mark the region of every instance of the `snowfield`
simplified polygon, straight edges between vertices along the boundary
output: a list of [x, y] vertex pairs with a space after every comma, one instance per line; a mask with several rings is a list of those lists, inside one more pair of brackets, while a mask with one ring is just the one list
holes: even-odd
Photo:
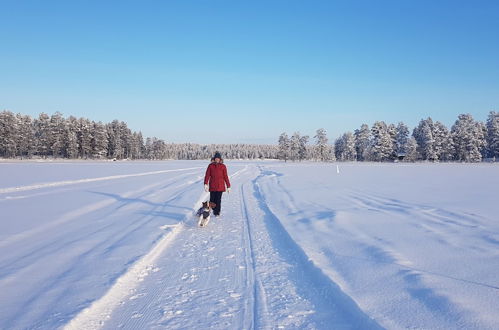
[[222, 218], [212, 220], [206, 228], [198, 228], [193, 214], [207, 197], [202, 182], [207, 161], [170, 161], [166, 162], [0, 162], [0, 329], [181, 329], [204, 328], [221, 329], [393, 329], [408, 328], [431, 329], [499, 329], [499, 166], [492, 164], [415, 164], [299, 163], [227, 161], [233, 192], [223, 195]]

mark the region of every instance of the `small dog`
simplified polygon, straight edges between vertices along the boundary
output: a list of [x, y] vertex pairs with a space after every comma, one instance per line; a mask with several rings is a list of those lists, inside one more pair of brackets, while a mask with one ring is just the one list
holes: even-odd
[[198, 224], [201, 228], [207, 225], [210, 219], [211, 211], [211, 209], [215, 207], [217, 205], [214, 203], [206, 201], [208, 202], [202, 202], [202, 207], [197, 211], [196, 215], [199, 217]]

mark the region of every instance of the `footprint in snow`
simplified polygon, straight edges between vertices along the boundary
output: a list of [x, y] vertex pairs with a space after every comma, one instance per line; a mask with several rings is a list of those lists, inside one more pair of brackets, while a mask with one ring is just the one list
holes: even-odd
[[146, 295], [145, 293], [140, 293], [142, 294], [137, 294], [130, 297], [129, 300], [135, 300], [142, 297]]
[[172, 311], [174, 310], [169, 310], [167, 311], [163, 311], [163, 313], [164, 317], [169, 318], [171, 318], [177, 315], [179, 315], [183, 313], [183, 311], [182, 310]]

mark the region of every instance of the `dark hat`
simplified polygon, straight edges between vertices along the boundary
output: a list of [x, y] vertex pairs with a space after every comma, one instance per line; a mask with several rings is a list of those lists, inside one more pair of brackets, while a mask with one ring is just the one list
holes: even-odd
[[213, 159], [217, 158], [222, 159], [221, 153], [217, 151], [213, 157]]

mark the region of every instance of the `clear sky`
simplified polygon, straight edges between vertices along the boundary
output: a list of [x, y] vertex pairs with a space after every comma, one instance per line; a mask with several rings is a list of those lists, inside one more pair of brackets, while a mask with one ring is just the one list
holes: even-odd
[[421, 119], [429, 116], [451, 126], [459, 113], [469, 113], [483, 122], [490, 110], [499, 110], [499, 1], [421, 0], [267, 1], [75, 1], [42, 1], [0, 0], [0, 109], [34, 115], [59, 111], [66, 116], [73, 115], [107, 122], [116, 119], [126, 121], [132, 129], [173, 142], [222, 143], [276, 143], [279, 133], [296, 131], [313, 136], [317, 128], [325, 127], [331, 140], [346, 131], [352, 131], [364, 123], [371, 125], [376, 119], [391, 122], [403, 121], [412, 128]]

